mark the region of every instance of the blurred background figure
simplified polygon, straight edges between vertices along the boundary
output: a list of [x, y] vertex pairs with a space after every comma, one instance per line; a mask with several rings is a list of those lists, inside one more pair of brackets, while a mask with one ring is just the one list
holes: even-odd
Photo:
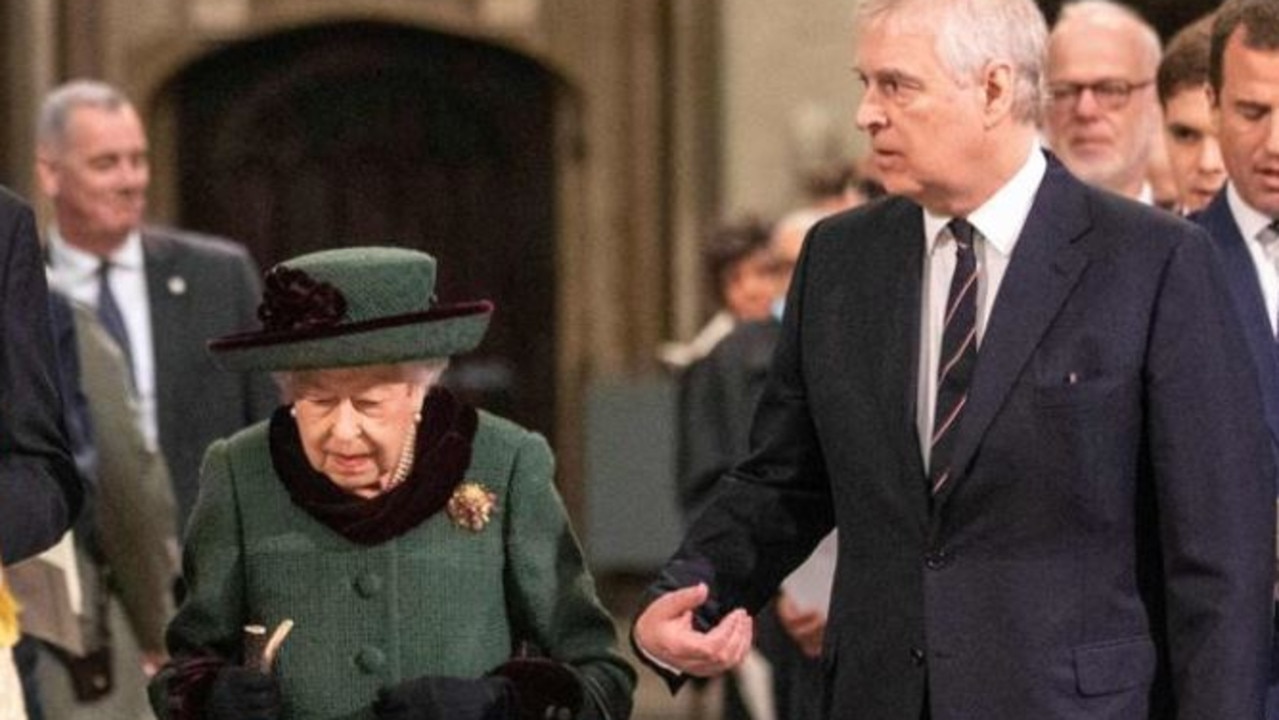
[[[228, 331], [251, 318], [258, 294], [257, 270], [243, 248], [227, 241], [144, 226], [150, 171], [148, 141], [136, 109], [120, 91], [100, 81], [76, 80], [54, 89], [43, 99], [35, 129], [35, 167], [39, 188], [51, 204], [52, 222], [46, 235], [49, 282], [74, 305], [75, 340], [64, 353], [78, 357], [83, 374], [71, 387], [86, 394], [95, 437], [96, 465], [86, 470], [97, 482], [93, 511], [77, 530], [74, 546], [80, 586], [70, 606], [81, 633], [32, 631], [49, 643], [33, 675], [39, 678], [38, 700], [29, 703], [48, 720], [66, 720], [79, 717], [135, 719], [150, 716], [144, 692], [146, 679], [165, 659], [162, 630], [173, 613], [179, 528], [194, 501], [199, 460], [207, 443], [267, 414], [276, 394], [265, 376], [216, 374], [203, 344], [208, 336]], [[32, 607], [56, 608], [45, 586], [36, 587]]]
[[862, 163], [842, 159], [818, 166], [807, 172], [803, 182], [809, 208], [829, 214], [860, 205], [883, 194], [883, 187], [858, 166]]
[[218, 374], [203, 346], [206, 339], [252, 322], [259, 291], [258, 271], [244, 248], [230, 241], [144, 225], [150, 176], [148, 141], [140, 117], [129, 99], [106, 83], [79, 79], [60, 86], [47, 95], [41, 108], [36, 131], [36, 171], [41, 191], [51, 202], [54, 220], [47, 233], [48, 259], [55, 280], [72, 299], [98, 309], [103, 325], [124, 352], [147, 441], [162, 452], [170, 472], [178, 510], [176, 523], [183, 525], [196, 496], [200, 458], [209, 443], [267, 415], [275, 403], [275, 392], [266, 376]]
[[163, 632], [174, 611], [173, 588], [177, 572], [177, 535], [173, 495], [163, 457], [145, 441], [122, 352], [100, 323], [95, 309], [71, 302], [55, 291], [52, 309], [63, 367], [64, 406], [78, 467], [93, 482], [95, 493], [64, 554], [49, 552], [14, 569], [15, 581], [26, 609], [24, 628], [32, 635], [23, 645], [25, 651], [38, 655], [38, 663], [25, 667], [29, 709], [33, 717], [48, 720], [137, 720], [151, 717], [144, 684], [165, 660]]
[[1175, 34], [1168, 44], [1157, 72], [1157, 90], [1163, 113], [1163, 139], [1177, 191], [1177, 212], [1187, 214], [1202, 210], [1226, 183], [1226, 172], [1219, 145], [1210, 101], [1209, 70], [1212, 18], [1210, 14], [1198, 20]]
[[659, 356], [671, 368], [685, 367], [706, 355], [740, 322], [760, 321], [767, 318], [778, 292], [774, 257], [769, 247], [769, 227], [754, 217], [746, 217], [721, 225], [712, 231], [703, 247], [702, 256], [710, 286], [714, 291], [717, 310], [692, 340], [686, 343], [668, 343], [660, 349]]
[[1082, 0], [1064, 5], [1050, 35], [1047, 66], [1048, 102], [1045, 129], [1047, 143], [1071, 171], [1086, 182], [1149, 203], [1154, 203], [1153, 189], [1146, 179], [1153, 145], [1158, 136], [1158, 108], [1153, 88], [1160, 55], [1159, 35], [1133, 9], [1107, 0]]

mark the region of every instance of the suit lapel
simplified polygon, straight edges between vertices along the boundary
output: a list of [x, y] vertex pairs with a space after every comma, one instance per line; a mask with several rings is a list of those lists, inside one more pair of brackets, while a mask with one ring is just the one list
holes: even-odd
[[170, 287], [171, 278], [180, 277], [175, 266], [175, 256], [167, 239], [144, 231], [142, 237], [146, 279], [152, 331], [155, 372], [156, 413], [159, 427], [163, 429], [169, 425], [165, 399], [175, 397], [171, 384], [175, 381], [173, 349], [178, 344], [172, 341], [172, 334], [181, 332], [183, 325], [177, 304], [178, 299]]
[[1270, 429], [1273, 443], [1279, 446], [1279, 356], [1255, 266], [1245, 240], [1239, 231], [1223, 190], [1195, 221], [1208, 230], [1219, 253], [1228, 282], [1236, 313], [1240, 319], [1249, 348], [1258, 371], [1267, 423]]
[[919, 478], [918, 488], [922, 494], [927, 486], [916, 422], [919, 366], [920, 312], [921, 285], [925, 242], [922, 210], [913, 203], [899, 203], [885, 224], [885, 235], [891, 237], [887, 248], [888, 260], [892, 268], [885, 276], [902, 279], [894, 289], [889, 302], [878, 377], [882, 378], [879, 401], [884, 415], [895, 430], [892, 437], [905, 467], [912, 471], [907, 476]]
[[966, 407], [958, 429], [952, 467], [961, 469], [936, 500], [939, 505], [961, 484], [980, 442], [1036, 347], [1086, 266], [1088, 258], [1071, 243], [1089, 229], [1091, 223], [1087, 201], [1081, 184], [1069, 175], [1057, 161], [1051, 160], [998, 292], [980, 348]]

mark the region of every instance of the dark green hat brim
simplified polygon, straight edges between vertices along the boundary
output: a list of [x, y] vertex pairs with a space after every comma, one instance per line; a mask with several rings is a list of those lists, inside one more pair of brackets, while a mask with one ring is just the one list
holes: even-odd
[[282, 332], [252, 332], [220, 338], [209, 343], [209, 348], [218, 366], [230, 371], [277, 371], [332, 368], [387, 364], [451, 357], [474, 349], [484, 337], [492, 312], [491, 302], [475, 302], [443, 307], [424, 312], [366, 322]]

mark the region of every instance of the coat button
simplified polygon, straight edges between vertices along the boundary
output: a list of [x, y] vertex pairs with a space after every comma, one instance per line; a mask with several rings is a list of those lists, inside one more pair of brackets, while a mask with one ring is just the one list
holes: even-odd
[[371, 572], [365, 572], [358, 576], [354, 583], [355, 590], [362, 598], [371, 598], [376, 596], [381, 593], [383, 586], [383, 581], [379, 574]]
[[923, 666], [926, 661], [926, 655], [923, 649], [916, 647], [912, 647], [910, 650], [910, 655], [911, 661], [914, 666]]
[[386, 664], [386, 658], [385, 653], [376, 647], [370, 646], [366, 646], [357, 653], [354, 659], [357, 666], [366, 674], [374, 674], [381, 670]]
[[931, 570], [940, 570], [946, 567], [950, 561], [950, 556], [943, 550], [936, 550], [925, 555], [925, 566]]

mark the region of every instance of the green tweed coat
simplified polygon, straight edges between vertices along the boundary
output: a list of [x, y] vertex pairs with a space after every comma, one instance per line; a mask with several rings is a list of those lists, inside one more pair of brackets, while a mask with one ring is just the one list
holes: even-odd
[[[404, 534], [377, 545], [363, 546], [349, 541], [295, 505], [272, 467], [266, 422], [210, 446], [202, 472], [200, 492], [187, 532], [183, 567], [189, 593], [167, 633], [174, 657], [205, 650], [230, 658], [238, 655], [243, 625], [254, 623], [273, 628], [286, 617], [296, 622], [276, 661], [286, 720], [371, 718], [378, 688], [423, 675], [478, 677], [507, 660], [520, 642], [529, 642], [579, 675], [587, 701], [579, 717], [622, 719], [629, 715], [635, 674], [617, 654], [614, 626], [600, 602], [553, 482], [553, 457], [543, 437], [481, 411], [465, 481], [481, 483], [498, 497], [491, 523], [478, 532], [459, 527], [443, 510]], [[171, 716], [168, 673], [160, 673], [151, 685], [153, 705], [161, 719]]]

